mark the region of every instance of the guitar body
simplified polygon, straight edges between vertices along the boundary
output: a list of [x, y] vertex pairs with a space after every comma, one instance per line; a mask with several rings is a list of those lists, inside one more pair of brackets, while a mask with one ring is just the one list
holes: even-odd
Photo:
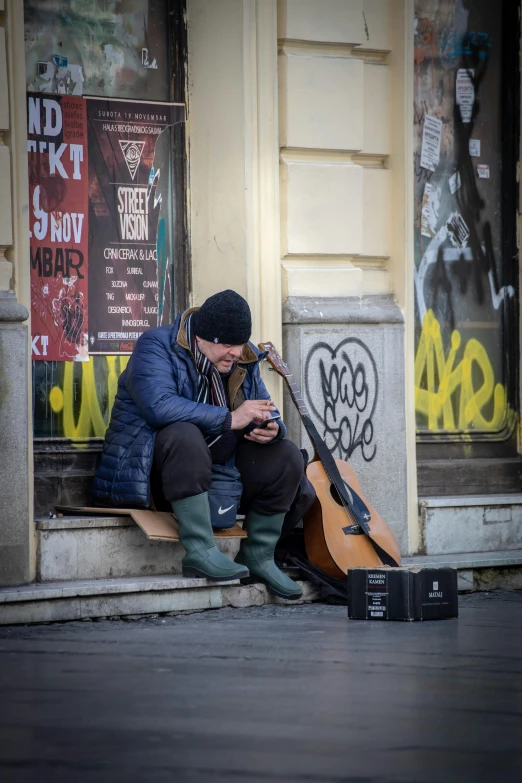
[[[308, 465], [306, 473], [316, 492], [317, 498], [309, 512], [305, 516], [303, 523], [307, 556], [311, 563], [332, 577], [345, 580], [349, 567], [382, 567], [383, 563], [367, 535], [361, 534], [345, 533], [342, 528], [350, 528], [354, 521], [336, 498], [339, 497], [332, 485], [321, 462], [316, 460]], [[365, 498], [354, 470], [349, 464], [341, 460], [334, 460], [343, 480], [359, 495], [366, 505], [371, 515], [369, 523], [371, 539], [400, 565], [400, 553], [395, 537], [385, 522]]]
[[303, 519], [306, 552], [309, 561], [328, 575], [340, 579], [346, 579], [349, 568], [358, 567], [376, 567], [401, 565], [400, 552], [393, 534], [381, 517], [365, 498], [354, 470], [349, 464], [341, 460], [335, 460], [311, 419], [307, 407], [288, 367], [270, 342], [259, 344], [259, 348], [274, 370], [284, 378], [308, 434], [314, 447], [315, 461], [308, 465], [306, 474], [316, 490], [317, 500]]

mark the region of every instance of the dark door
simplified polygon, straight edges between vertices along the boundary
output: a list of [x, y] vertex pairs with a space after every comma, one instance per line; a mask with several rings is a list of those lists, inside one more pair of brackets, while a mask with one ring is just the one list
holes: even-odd
[[[54, 335], [33, 341], [40, 355], [33, 354], [33, 393], [35, 473], [35, 512], [51, 512], [55, 503], [82, 505], [90, 503], [90, 487], [117, 387], [118, 378], [128, 362], [132, 342], [144, 328], [170, 323], [174, 312], [186, 306], [189, 289], [185, 196], [186, 186], [184, 122], [171, 125], [167, 133], [159, 134], [168, 103], [184, 103], [186, 45], [185, 4], [183, 0], [125, 0], [115, 3], [94, 0], [90, 3], [50, 2], [46, 0], [25, 0], [26, 77], [33, 108], [42, 106], [42, 112], [34, 110], [28, 131], [57, 123], [55, 109], [46, 120], [44, 99], [61, 102], [63, 118], [69, 117], [68, 136], [50, 137], [54, 156], [50, 165], [46, 153], [35, 159], [39, 177], [45, 168], [47, 191], [41, 186], [36, 200], [41, 226], [53, 228], [55, 238], [65, 236], [67, 189], [73, 178], [59, 180], [63, 166], [71, 166], [65, 142], [99, 136], [100, 142], [89, 157], [88, 187], [89, 265], [88, 307], [85, 293], [70, 296], [71, 279], [45, 264], [44, 253], [32, 252], [32, 308], [42, 322], [49, 324], [50, 307], [58, 335], [64, 318], [77, 319], [65, 337], [71, 343], [82, 330], [81, 319], [86, 308], [90, 314], [84, 338], [84, 356], [78, 348], [74, 361], [45, 360]], [[140, 124], [142, 134], [159, 132], [153, 151], [145, 162], [148, 141], [128, 142], [130, 129]], [[120, 233], [101, 242], [98, 235], [109, 210]], [[134, 303], [149, 298], [147, 315], [137, 320], [131, 309]], [[111, 206], [102, 193], [122, 184], [121, 190]], [[144, 274], [145, 260], [152, 269], [144, 287], [139, 277], [133, 289], [132, 278]], [[74, 154], [78, 166], [86, 161], [77, 144]], [[119, 155], [120, 169], [104, 164]], [[38, 273], [49, 274], [54, 271], [53, 279], [33, 279]], [[162, 162], [160, 176], [156, 160], [161, 145]], [[72, 302], [76, 309], [65, 316], [66, 304]], [[40, 147], [34, 142], [35, 156], [48, 148]], [[147, 214], [154, 210], [156, 220], [147, 222]], [[82, 226], [76, 215], [75, 227], [79, 235]], [[143, 241], [139, 247], [132, 242], [137, 238]], [[48, 296], [52, 285], [58, 293]], [[153, 281], [155, 263], [158, 282]], [[48, 198], [54, 187], [55, 200]]]
[[519, 28], [517, 3], [475, 0], [415, 0], [415, 82], [414, 86], [415, 202], [415, 393], [418, 440], [417, 451], [419, 495], [477, 494], [520, 490], [521, 465], [517, 450], [519, 412], [518, 397], [518, 257], [516, 231], [518, 201], [517, 170], [519, 139]]

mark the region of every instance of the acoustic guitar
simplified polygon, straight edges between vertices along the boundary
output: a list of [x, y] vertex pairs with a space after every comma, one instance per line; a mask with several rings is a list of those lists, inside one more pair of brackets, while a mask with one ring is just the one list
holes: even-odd
[[303, 520], [306, 552], [310, 562], [332, 577], [346, 579], [349, 568], [360, 566], [366, 567], [399, 566], [401, 561], [399, 549], [395, 537], [384, 520], [365, 498], [354, 469], [343, 460], [334, 459], [311, 419], [307, 407], [288, 367], [270, 342], [258, 344], [261, 351], [267, 352], [266, 359], [274, 370], [283, 377], [314, 447], [314, 460], [307, 466], [306, 475], [315, 488], [317, 497], [312, 507]]

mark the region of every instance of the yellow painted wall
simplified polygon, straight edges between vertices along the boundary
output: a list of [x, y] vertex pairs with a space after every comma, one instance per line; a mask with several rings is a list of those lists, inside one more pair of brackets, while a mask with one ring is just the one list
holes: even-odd
[[282, 281], [283, 296], [335, 297], [392, 294], [405, 314], [405, 386], [407, 434], [409, 541], [411, 552], [419, 546], [415, 442], [413, 254], [412, 210], [413, 120], [413, 0], [304, 0], [278, 0], [280, 153]]
[[200, 304], [208, 296], [229, 286], [243, 295], [247, 296], [247, 272], [246, 255], [247, 235], [245, 151], [243, 71], [243, 0], [220, 0], [214, 3], [207, 0], [190, 0], [187, 4], [189, 87], [188, 108], [190, 230], [192, 261], [193, 303]]
[[391, 269], [394, 250], [394, 154], [395, 135], [401, 130], [392, 123], [396, 110], [394, 88], [399, 62], [392, 54], [404, 41], [396, 39], [394, 19], [403, 4], [393, 0], [313, 1], [279, 0], [279, 98], [281, 169], [282, 263], [283, 296], [387, 294], [395, 290]]

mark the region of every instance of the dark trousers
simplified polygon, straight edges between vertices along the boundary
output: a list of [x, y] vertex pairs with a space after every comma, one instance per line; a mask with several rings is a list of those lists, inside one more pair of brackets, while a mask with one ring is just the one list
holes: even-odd
[[[244, 514], [251, 508], [256, 512], [267, 515], [286, 513], [285, 528], [291, 527], [297, 523], [314, 500], [313, 490], [304, 476], [304, 462], [302, 453], [293, 442], [286, 440], [264, 445], [242, 439], [238, 444], [236, 451], [235, 464], [241, 475], [243, 490], [240, 512]], [[153, 498], [157, 509], [170, 509], [168, 504], [172, 501], [200, 494], [210, 489], [212, 462], [209, 448], [199, 428], [191, 423], [177, 422], [157, 432], [151, 481]]]

